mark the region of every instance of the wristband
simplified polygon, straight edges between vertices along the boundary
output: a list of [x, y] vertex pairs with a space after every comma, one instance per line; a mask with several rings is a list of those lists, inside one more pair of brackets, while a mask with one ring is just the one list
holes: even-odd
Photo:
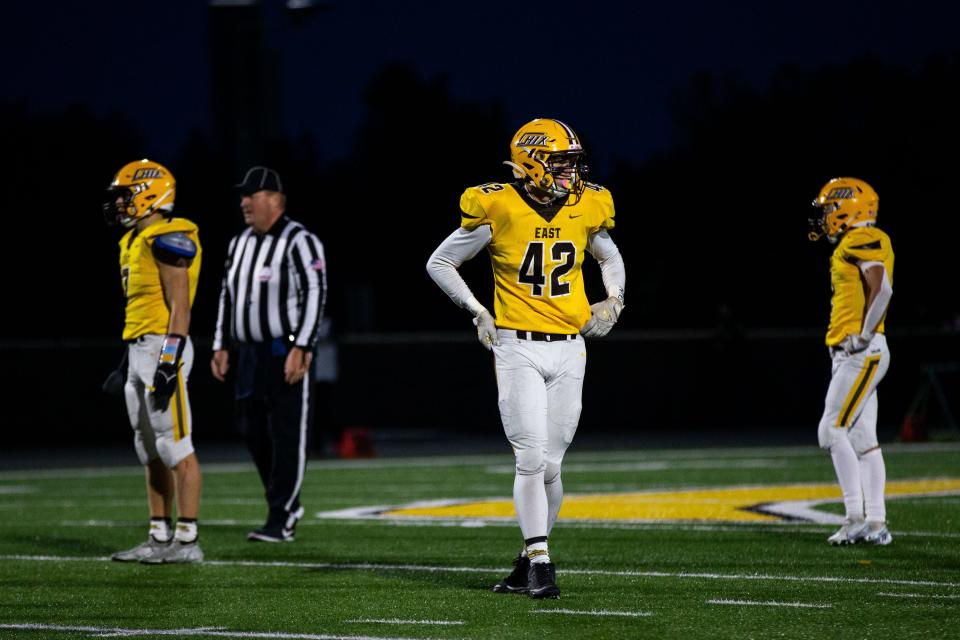
[[186, 344], [186, 337], [178, 334], [168, 334], [164, 340], [158, 360], [158, 365], [171, 365], [175, 368], [178, 366], [184, 349]]
[[470, 296], [464, 303], [464, 307], [470, 311], [472, 315], [475, 317], [488, 310], [473, 296]]

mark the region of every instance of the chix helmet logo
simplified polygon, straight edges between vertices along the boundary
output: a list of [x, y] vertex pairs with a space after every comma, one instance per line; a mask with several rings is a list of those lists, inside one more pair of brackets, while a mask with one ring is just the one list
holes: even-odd
[[850, 199], [854, 197], [854, 193], [852, 188], [846, 187], [839, 187], [831, 190], [826, 196], [825, 200], [844, 199]]
[[520, 147], [531, 146], [545, 146], [547, 141], [547, 135], [539, 133], [524, 133], [519, 139], [516, 144]]
[[139, 180], [161, 178], [162, 174], [160, 170], [155, 168], [144, 168], [136, 170], [131, 180]]

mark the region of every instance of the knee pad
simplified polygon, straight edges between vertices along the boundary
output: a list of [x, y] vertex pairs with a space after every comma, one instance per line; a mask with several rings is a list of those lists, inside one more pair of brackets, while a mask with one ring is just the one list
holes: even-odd
[[194, 452], [190, 436], [187, 436], [175, 442], [172, 435], [157, 436], [156, 446], [157, 454], [167, 468], [173, 469], [181, 461], [189, 455]]
[[548, 462], [545, 464], [544, 483], [547, 484], [551, 484], [559, 480], [561, 470], [560, 465]]
[[827, 421], [822, 421], [818, 428], [818, 442], [821, 449], [829, 450], [838, 438], [848, 438], [847, 429], [842, 427], [837, 427]]
[[848, 434], [849, 439], [858, 457], [862, 456], [866, 452], [879, 446], [878, 440], [874, 431], [864, 428], [852, 427]]
[[545, 468], [544, 456], [542, 450], [538, 448], [517, 450], [515, 455], [516, 459], [516, 470], [519, 475], [532, 475], [543, 472]]

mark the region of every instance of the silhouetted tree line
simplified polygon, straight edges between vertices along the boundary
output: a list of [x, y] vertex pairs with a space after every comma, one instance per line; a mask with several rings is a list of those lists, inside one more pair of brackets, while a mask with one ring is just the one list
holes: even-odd
[[[673, 103], [679, 143], [671, 150], [648, 159], [625, 157], [594, 179], [612, 189], [618, 208], [617, 240], [629, 269], [627, 327], [820, 326], [827, 320], [829, 291], [827, 245], [811, 245], [805, 238], [809, 203], [827, 178], [848, 173], [866, 179], [881, 193], [880, 225], [892, 235], [898, 259], [892, 325], [944, 325], [960, 310], [955, 293], [957, 218], [954, 155], [960, 141], [960, 64], [956, 56], [932, 59], [918, 69], [903, 69], [868, 60], [818, 69], [782, 68], [763, 90], [715, 74], [694, 77]], [[317, 142], [310, 137], [270, 140], [264, 163], [278, 168], [289, 190], [289, 213], [314, 228], [327, 245], [331, 311], [340, 331], [467, 329], [467, 320], [428, 279], [423, 266], [431, 250], [459, 224], [458, 198], [464, 187], [493, 180], [508, 181], [507, 144], [516, 127], [498, 101], [475, 103], [452, 99], [444, 79], [426, 80], [408, 66], [388, 66], [372, 81], [364, 96], [368, 114], [347, 160], [321, 168]], [[115, 244], [121, 231], [105, 229], [98, 210], [104, 188], [122, 163], [149, 154], [142, 137], [122, 114], [99, 118], [81, 104], [57, 113], [34, 113], [25, 104], [0, 104], [1, 174], [4, 179], [8, 261], [4, 286], [6, 337], [119, 336], [123, 314]], [[153, 157], [171, 168], [178, 181], [177, 212], [200, 223], [205, 262], [194, 312], [193, 334], [211, 334], [226, 240], [242, 228], [231, 165], [210, 139], [195, 131], [177, 158]], [[463, 269], [479, 298], [491, 303], [492, 283], [486, 261], [478, 257]], [[599, 276], [590, 272], [587, 291], [600, 296]], [[589, 123], [575, 123], [590, 150]]]

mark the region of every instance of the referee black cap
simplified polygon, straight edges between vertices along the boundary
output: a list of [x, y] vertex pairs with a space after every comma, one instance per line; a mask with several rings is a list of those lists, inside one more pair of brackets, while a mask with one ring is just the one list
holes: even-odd
[[272, 191], [282, 193], [284, 192], [281, 180], [279, 174], [274, 170], [264, 166], [254, 166], [248, 170], [242, 182], [234, 186], [244, 195], [251, 195], [259, 191]]

